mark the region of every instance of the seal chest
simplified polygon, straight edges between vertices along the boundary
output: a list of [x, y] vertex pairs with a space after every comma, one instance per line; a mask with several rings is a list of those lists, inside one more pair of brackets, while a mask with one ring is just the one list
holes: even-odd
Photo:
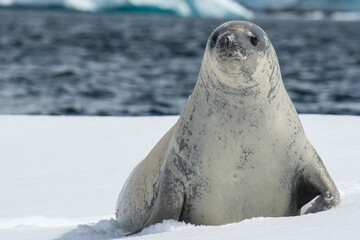
[[303, 205], [316, 197], [315, 205], [308, 211], [314, 212], [333, 207], [339, 203], [339, 194], [336, 187], [315, 150], [307, 140], [295, 109], [284, 87], [276, 54], [269, 39], [261, 28], [249, 22], [239, 21], [231, 21], [221, 25], [209, 36], [197, 83], [178, 121], [157, 144], [149, 154], [133, 171], [126, 182], [119, 196], [116, 209], [116, 217], [122, 229], [129, 233], [135, 233], [150, 225], [169, 219], [173, 219], [195, 224], [216, 225], [240, 221], [247, 218], [262, 216], [296, 216]]

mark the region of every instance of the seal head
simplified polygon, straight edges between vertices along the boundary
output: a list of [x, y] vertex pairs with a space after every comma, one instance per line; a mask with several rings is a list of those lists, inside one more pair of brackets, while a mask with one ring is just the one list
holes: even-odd
[[259, 27], [253, 23], [241, 21], [231, 21], [221, 25], [215, 29], [209, 38], [207, 44], [200, 73], [204, 86], [217, 101], [224, 97], [234, 96], [235, 104], [249, 105], [273, 99], [279, 87], [283, 84], [282, 82], [279, 65], [275, 51], [269, 39], [264, 31]]

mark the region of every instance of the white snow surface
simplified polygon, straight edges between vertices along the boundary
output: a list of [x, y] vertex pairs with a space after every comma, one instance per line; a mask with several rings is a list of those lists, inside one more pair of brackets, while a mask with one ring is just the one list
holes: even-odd
[[168, 239], [172, 240], [193, 239], [226, 239], [231, 240], [250, 239], [360, 239], [360, 117], [347, 116], [301, 115], [301, 119], [308, 137], [319, 153], [330, 174], [337, 185], [341, 194], [341, 204], [336, 208], [320, 213], [292, 217], [270, 218], [255, 218], [220, 226], [196, 226], [171, 220], [151, 226], [135, 236], [125, 237], [114, 219], [115, 205], [119, 193], [126, 179], [136, 164], [144, 158], [156, 143], [176, 121], [178, 117], [60, 117], [38, 116], [0, 116], [0, 239], [5, 240], [47, 240], [51, 239], [74, 240], [134, 238], [139, 239]]

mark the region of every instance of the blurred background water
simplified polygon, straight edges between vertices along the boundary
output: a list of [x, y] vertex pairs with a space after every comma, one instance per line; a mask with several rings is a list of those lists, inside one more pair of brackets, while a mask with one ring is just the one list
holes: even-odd
[[167, 115], [180, 114], [196, 82], [207, 38], [215, 27], [230, 19], [249, 19], [263, 28], [270, 38], [277, 52], [285, 85], [297, 109], [301, 113], [341, 114], [360, 115], [360, 1], [354, 0], [254, 0], [223, 1], [219, 0], [122, 0], [0, 0], [0, 77], [0, 114], [98, 115]]

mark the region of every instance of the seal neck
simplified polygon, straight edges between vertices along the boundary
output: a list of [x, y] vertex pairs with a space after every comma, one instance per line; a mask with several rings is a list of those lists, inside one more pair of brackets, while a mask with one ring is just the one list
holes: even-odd
[[[253, 81], [249, 81], [250, 76], [230, 76], [232, 75], [226, 76], [218, 73], [214, 68], [204, 61], [200, 71], [197, 83], [194, 90], [193, 94], [199, 95], [203, 94], [209, 104], [213, 104], [213, 107], [221, 109], [231, 109], [238, 108], [240, 109], [253, 108], [257, 106], [269, 104], [275, 100], [277, 93], [281, 88], [282, 83], [281, 79], [271, 86], [271, 78], [281, 77], [281, 75], [272, 73], [268, 80], [264, 78], [265, 86], [260, 86], [259, 80]], [[239, 82], [248, 82], [244, 86], [237, 88], [230, 87], [224, 83], [224, 79], [220, 79], [228, 77], [237, 78]], [[278, 66], [274, 66], [273, 69], [279, 72]]]

